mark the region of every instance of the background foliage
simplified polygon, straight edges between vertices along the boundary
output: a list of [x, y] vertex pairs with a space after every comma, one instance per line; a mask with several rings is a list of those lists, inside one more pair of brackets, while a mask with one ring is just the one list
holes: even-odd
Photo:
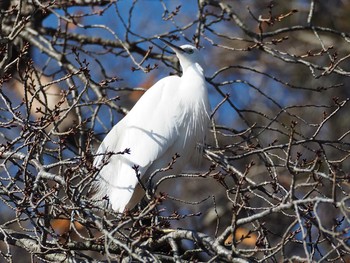
[[[350, 0], [324, 1], [305, 0], [285, 1], [226, 1], [214, 0], [180, 1], [145, 0], [133, 1], [83, 0], [33, 1], [0, 0], [0, 63], [0, 261], [14, 262], [151, 261], [280, 262], [284, 261], [349, 262], [349, 181], [350, 127], [349, 113]], [[138, 208], [119, 215], [92, 202], [89, 197], [90, 186], [98, 172], [92, 166], [93, 154], [106, 133], [123, 117], [146, 89], [168, 74], [180, 74], [176, 59], [157, 38], [165, 38], [177, 44], [192, 43], [199, 47], [206, 61], [206, 73], [212, 109], [212, 125], [202, 167], [196, 169], [189, 165], [188, 173], [158, 178], [151, 186], [150, 193]]]

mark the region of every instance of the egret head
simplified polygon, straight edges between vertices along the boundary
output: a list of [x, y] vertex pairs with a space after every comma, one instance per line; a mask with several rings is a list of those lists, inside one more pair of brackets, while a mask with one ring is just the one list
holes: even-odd
[[190, 66], [196, 63], [201, 66], [204, 65], [204, 61], [200, 54], [198, 49], [191, 45], [187, 44], [181, 46], [177, 46], [163, 39], [159, 39], [168, 45], [176, 54], [180, 62], [183, 71], [184, 71]]

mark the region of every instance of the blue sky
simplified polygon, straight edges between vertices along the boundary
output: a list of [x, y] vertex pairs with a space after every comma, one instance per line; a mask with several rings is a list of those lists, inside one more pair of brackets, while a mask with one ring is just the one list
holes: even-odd
[[[85, 26], [102, 25], [107, 27], [114, 33], [102, 28], [87, 28], [73, 27], [72, 32], [117, 41], [116, 37], [124, 41], [126, 37], [133, 41], [138, 41], [142, 39], [165, 33], [187, 24], [197, 16], [197, 1], [172, 1], [162, 1], [143, 0], [132, 6], [132, 1], [119, 1], [116, 6], [113, 5], [106, 9], [102, 16], [98, 15], [83, 17], [79, 22]], [[290, 103], [293, 97], [285, 95], [285, 89], [275, 82], [251, 72], [246, 72], [242, 75], [236, 75], [235, 71], [231, 71], [229, 76], [225, 75], [219, 75], [217, 81], [233, 81], [240, 80], [235, 83], [221, 87], [223, 93], [230, 93], [232, 102], [239, 108], [245, 108], [251, 101], [261, 97], [255, 90], [242, 82], [248, 81], [254, 85], [265, 86], [264, 90], [274, 97], [283, 105]], [[102, 63], [109, 77], [119, 77], [124, 80], [109, 85], [113, 88], [117, 89], [121, 87], [138, 87], [151, 77], [154, 82], [174, 71], [159, 61], [148, 60], [145, 64], [159, 64], [159, 68], [147, 74], [141, 71], [133, 72], [130, 68], [134, 65], [130, 58], [124, 58], [108, 54], [97, 57]], [[209, 42], [202, 38], [200, 44], [205, 47], [202, 51], [206, 64], [206, 75], [209, 76], [218, 69], [215, 53], [215, 49]], [[217, 122], [228, 125], [237, 125], [237, 115], [226, 102], [216, 114]], [[103, 79], [99, 67], [90, 55], [79, 54], [89, 61], [92, 78], [97, 82]], [[186, 43], [186, 38], [191, 40], [196, 28], [196, 23], [187, 29], [177, 34], [180, 38], [177, 44]], [[90, 8], [72, 7], [67, 10], [71, 14], [91, 13], [104, 8], [100, 7]], [[223, 99], [210, 85], [209, 88], [210, 100], [213, 109]], [[175, 11], [177, 6], [181, 6], [179, 14], [172, 20], [166, 20], [162, 18], [165, 8], [170, 11]], [[61, 25], [55, 15], [50, 15], [44, 22], [45, 26], [56, 28]], [[39, 66], [47, 62], [47, 56], [36, 50], [34, 55], [35, 61]], [[160, 52], [154, 44], [165, 46], [158, 40], [154, 40], [152, 44], [148, 41], [138, 45], [146, 50], [150, 46], [154, 46], [154, 52]], [[225, 22], [212, 26], [222, 33], [231, 29], [230, 35], [235, 32], [236, 28], [226, 28]], [[244, 65], [253, 68], [260, 61], [256, 61], [251, 52], [247, 57]], [[59, 67], [54, 61], [49, 61], [47, 69], [48, 73], [56, 71]], [[101, 47], [97, 46], [85, 46], [91, 51], [102, 52]], [[138, 35], [126, 34], [125, 26], [130, 23], [130, 30]], [[140, 61], [142, 57], [135, 55], [136, 60]], [[111, 97], [116, 94], [112, 92], [106, 94]], [[122, 116], [120, 116], [113, 121], [117, 122]], [[229, 62], [231, 65], [235, 65], [235, 61]], [[60, 14], [64, 13], [60, 10], [56, 10]], [[74, 57], [70, 56], [71, 61], [74, 61]], [[260, 103], [271, 103], [265, 101]], [[123, 100], [119, 102], [123, 105]]]

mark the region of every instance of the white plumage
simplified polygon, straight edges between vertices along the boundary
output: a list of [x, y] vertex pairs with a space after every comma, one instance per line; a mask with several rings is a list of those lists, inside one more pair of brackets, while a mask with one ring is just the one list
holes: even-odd
[[[138, 203], [144, 194], [140, 187], [136, 188], [138, 180], [133, 166], [138, 166], [141, 177], [144, 181], [157, 169], [166, 167], [171, 161], [175, 154], [179, 154], [173, 169], [164, 174], [176, 174], [182, 171], [192, 157], [201, 155], [200, 146], [203, 146], [205, 137], [209, 124], [209, 107], [207, 89], [201, 64], [201, 58], [197, 49], [189, 44], [178, 47], [167, 41], [161, 40], [174, 50], [180, 62], [183, 72], [182, 76], [169, 76], [160, 80], [145, 93], [125, 117], [117, 124], [111, 130], [100, 145], [93, 165], [101, 170], [95, 181], [96, 191], [95, 198], [99, 199], [108, 196], [112, 209], [119, 212], [123, 212], [125, 208], [131, 209]], [[104, 162], [106, 153], [113, 153], [108, 162]], [[115, 154], [126, 149], [130, 149], [130, 154]]]

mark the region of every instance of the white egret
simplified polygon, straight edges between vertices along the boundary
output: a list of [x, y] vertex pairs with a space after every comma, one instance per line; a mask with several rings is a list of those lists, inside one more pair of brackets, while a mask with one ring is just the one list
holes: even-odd
[[[144, 94], [126, 116], [112, 128], [99, 147], [94, 163], [95, 167], [101, 169], [95, 183], [96, 193], [94, 198], [99, 199], [108, 196], [112, 209], [119, 212], [123, 212], [125, 208], [131, 209], [142, 199], [144, 192], [139, 184], [134, 167], [137, 166], [142, 180], [146, 180], [155, 170], [166, 167], [176, 154], [180, 155], [171, 169], [166, 174], [175, 174], [180, 173], [193, 156], [201, 156], [201, 151], [199, 145], [203, 146], [205, 137], [209, 124], [209, 106], [207, 88], [202, 66], [202, 60], [198, 50], [193, 45], [183, 45], [179, 47], [167, 41], [160, 39], [164, 42], [176, 53], [182, 68], [182, 76], [169, 76], [160, 80], [148, 90]], [[129, 148], [129, 153], [119, 154]], [[104, 157], [107, 153], [111, 154], [109, 158]]]

